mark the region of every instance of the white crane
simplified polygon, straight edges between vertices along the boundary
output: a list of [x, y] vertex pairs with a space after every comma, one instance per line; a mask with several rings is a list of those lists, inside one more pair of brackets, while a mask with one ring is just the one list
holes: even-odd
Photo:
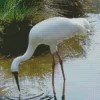
[[76, 33], [81, 33], [85, 35], [86, 35], [88, 31], [89, 33], [90, 26], [89, 22], [84, 18], [72, 18], [72, 19], [61, 17], [52, 17], [54, 18], [50, 18], [40, 22], [33, 27], [30, 31], [29, 36], [29, 40], [28, 47], [24, 55], [18, 57], [14, 59], [11, 65], [11, 71], [13, 74], [16, 80], [17, 85], [19, 90], [20, 90], [18, 78], [18, 67], [20, 63], [20, 62], [28, 60], [33, 54], [36, 48], [39, 44], [45, 44], [50, 46], [50, 49], [52, 57], [52, 82], [54, 85], [54, 75], [55, 61], [54, 54], [55, 52], [59, 60], [59, 64], [60, 62], [63, 78], [65, 81], [65, 77], [63, 68], [63, 64], [60, 56], [57, 49], [57, 45], [59, 42], [59, 41], [73, 37]]

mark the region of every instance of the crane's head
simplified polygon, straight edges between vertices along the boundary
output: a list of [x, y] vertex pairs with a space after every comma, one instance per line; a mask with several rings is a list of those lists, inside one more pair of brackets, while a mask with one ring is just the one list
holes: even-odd
[[91, 29], [90, 24], [87, 19], [83, 18], [80, 19], [82, 19], [82, 23], [85, 28], [86, 29], [89, 34]]
[[75, 22], [76, 23], [80, 25], [81, 25], [86, 29], [87, 33], [90, 33], [91, 27], [90, 23], [89, 22], [86, 18], [73, 18]]
[[14, 78], [15, 78], [18, 89], [20, 92], [20, 89], [18, 77], [18, 66], [20, 62], [19, 61], [17, 58], [15, 58], [12, 63], [11, 66], [11, 71], [14, 76]]

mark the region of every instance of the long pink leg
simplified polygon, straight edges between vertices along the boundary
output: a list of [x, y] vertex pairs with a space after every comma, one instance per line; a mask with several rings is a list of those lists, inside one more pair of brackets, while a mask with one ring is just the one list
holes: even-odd
[[54, 54], [52, 54], [52, 85], [54, 94], [55, 96], [55, 92], [54, 81], [54, 75], [55, 63]]
[[63, 63], [61, 58], [57, 50], [56, 52], [57, 57], [58, 55], [59, 62], [61, 66], [62, 73], [64, 81], [65, 81], [65, 76], [63, 67]]

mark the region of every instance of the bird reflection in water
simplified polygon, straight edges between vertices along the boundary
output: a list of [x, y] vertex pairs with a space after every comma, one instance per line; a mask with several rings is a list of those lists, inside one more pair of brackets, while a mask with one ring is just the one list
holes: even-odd
[[[50, 98], [47, 100], [52, 100], [50, 99], [54, 98], [54, 100], [57, 100], [56, 92], [54, 84], [52, 84], [53, 92], [54, 97], [49, 96], [47, 95], [44, 97], [40, 98], [40, 100], [44, 100], [46, 98]], [[64, 79], [62, 90], [62, 98], [61, 96], [62, 100], [65, 100], [65, 90], [66, 86], [64, 85], [66, 85], [66, 81]], [[33, 98], [27, 98], [23, 100], [35, 99], [36, 97], [32, 97]], [[18, 99], [19, 100], [21, 100], [20, 93]], [[40, 94], [39, 96], [36, 96], [38, 97], [42, 97], [41, 96]], [[9, 99], [12, 100], [16, 100], [14, 99]]]
[[[66, 82], [65, 79], [63, 83], [62, 94], [62, 100], [65, 100], [65, 86]], [[57, 100], [55, 88], [54, 84], [52, 84], [53, 92], [54, 96], [54, 100]]]

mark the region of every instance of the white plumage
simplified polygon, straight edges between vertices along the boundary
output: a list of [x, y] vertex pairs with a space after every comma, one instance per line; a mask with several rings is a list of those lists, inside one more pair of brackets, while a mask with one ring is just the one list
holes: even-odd
[[[14, 72], [18, 72], [18, 67], [19, 63], [28, 59], [32, 56], [36, 48], [39, 44], [46, 44], [50, 46], [50, 50], [53, 58], [53, 63], [52, 65], [54, 68], [55, 64], [54, 58], [53, 56], [55, 55], [52, 55], [56, 52], [58, 55], [59, 60], [62, 67], [62, 62], [57, 50], [57, 45], [59, 42], [59, 41], [73, 37], [76, 33], [81, 33], [85, 35], [86, 35], [90, 28], [90, 25], [88, 21], [84, 18], [75, 18], [71, 19], [62, 17], [52, 17], [54, 18], [50, 18], [40, 22], [33, 27], [30, 31], [29, 36], [29, 40], [28, 47], [24, 55], [21, 56], [14, 59], [11, 65], [11, 71]], [[64, 73], [62, 68], [63, 76], [64, 78]]]

